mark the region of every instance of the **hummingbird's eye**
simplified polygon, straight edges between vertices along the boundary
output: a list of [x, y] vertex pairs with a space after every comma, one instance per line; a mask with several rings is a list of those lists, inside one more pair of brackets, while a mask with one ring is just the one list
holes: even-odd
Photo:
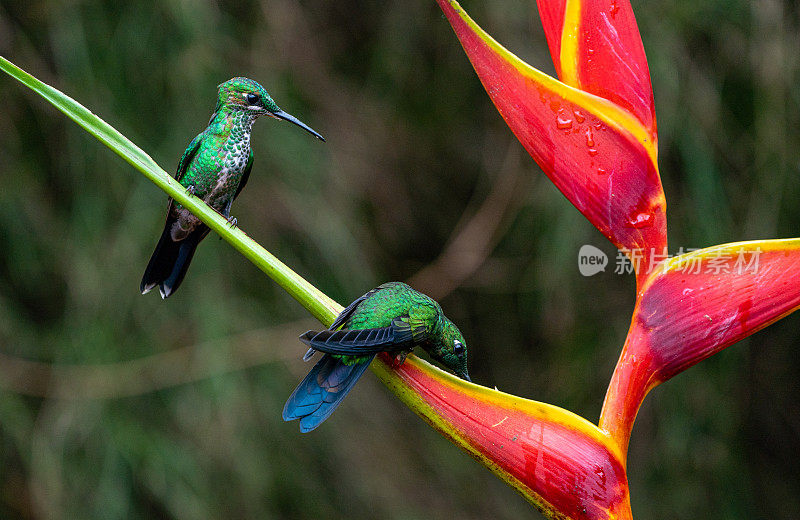
[[461, 355], [465, 352], [465, 348], [463, 344], [459, 341], [454, 341], [453, 352], [457, 355]]
[[246, 100], [249, 105], [256, 105], [260, 102], [260, 98], [257, 94], [248, 93], [246, 96]]

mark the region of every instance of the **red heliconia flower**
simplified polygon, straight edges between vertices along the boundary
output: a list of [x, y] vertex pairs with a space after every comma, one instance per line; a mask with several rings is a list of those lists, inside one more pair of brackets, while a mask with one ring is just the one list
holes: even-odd
[[[412, 356], [399, 368], [384, 356], [371, 366], [384, 383], [430, 424], [520, 492], [549, 517], [561, 519], [630, 519], [631, 515], [625, 456], [635, 417], [646, 394], [662, 382], [800, 307], [800, 239], [745, 242], [716, 246], [666, 259], [652, 269], [637, 269], [637, 299], [629, 332], [611, 380], [598, 426], [562, 408], [516, 397], [464, 381]], [[657, 134], [648, 66], [631, 7], [627, 0], [537, 0], [547, 39], [560, 81], [525, 64], [486, 34], [454, 0], [437, 0], [494, 104], [519, 140], [561, 191], [609, 240], [626, 253], [667, 250], [665, 201], [657, 166]], [[149, 156], [77, 102], [39, 81], [0, 57], [0, 68], [39, 93], [147, 175], [180, 202], [191, 206], [217, 231], [224, 234], [263, 269], [280, 280], [281, 285], [323, 321], [330, 321], [343, 309], [251, 241], [233, 237], [222, 219], [172, 186], [173, 181]]]
[[[372, 365], [380, 378], [406, 403], [434, 427], [506, 481], [550, 517], [580, 519], [631, 518], [625, 455], [635, 416], [647, 392], [678, 373], [800, 307], [800, 285], [792, 282], [800, 277], [800, 239], [726, 244], [670, 258], [651, 269], [649, 264], [637, 269], [637, 301], [628, 337], [608, 390], [598, 426], [558, 407], [524, 399], [459, 380], [414, 357], [396, 369], [386, 357]], [[514, 134], [563, 194], [613, 243], [624, 252], [667, 252], [665, 200], [657, 165], [657, 132], [648, 66], [632, 9], [627, 0], [537, 0], [559, 81], [527, 65], [486, 34], [454, 0], [437, 0], [489, 95]]]

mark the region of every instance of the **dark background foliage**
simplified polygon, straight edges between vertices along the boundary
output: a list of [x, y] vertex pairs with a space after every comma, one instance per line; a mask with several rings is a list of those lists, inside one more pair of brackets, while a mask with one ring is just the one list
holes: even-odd
[[[490, 104], [447, 23], [431, 0], [397, 2], [264, 0], [260, 2], [1, 1], [0, 54], [79, 100], [123, 132], [172, 172], [187, 142], [203, 128], [213, 107], [216, 84], [242, 74], [262, 82], [280, 105], [327, 136], [325, 146], [290, 125], [262, 119], [254, 128], [255, 165], [250, 183], [232, 210], [243, 230], [342, 304], [385, 280], [407, 280], [438, 299], [469, 340], [473, 380], [516, 394], [562, 406], [595, 421], [630, 319], [635, 281], [614, 272], [616, 252], [553, 187], [519, 145]], [[128, 165], [12, 79], [0, 76], [0, 516], [10, 518], [380, 518], [413, 519], [537, 517], [521, 497], [422, 423], [368, 374], [333, 417], [310, 436], [279, 420], [282, 404], [306, 369], [296, 335], [316, 325], [299, 306], [229, 246], [210, 236], [201, 247], [181, 291], [167, 301], [138, 295], [139, 279], [161, 229], [166, 197]], [[797, 236], [800, 213], [799, 105], [800, 21], [795, 1], [634, 2], [651, 69], [660, 131], [660, 166], [667, 196], [671, 250], [748, 239]], [[800, 516], [798, 316], [791, 316], [679, 376], [648, 396], [633, 432], [629, 466], [633, 511], [637, 518], [796, 518]], [[538, 68], [553, 72], [533, 1], [464, 2], [467, 9], [496, 38]], [[577, 272], [577, 250], [588, 242], [611, 256], [611, 269], [590, 279]]]

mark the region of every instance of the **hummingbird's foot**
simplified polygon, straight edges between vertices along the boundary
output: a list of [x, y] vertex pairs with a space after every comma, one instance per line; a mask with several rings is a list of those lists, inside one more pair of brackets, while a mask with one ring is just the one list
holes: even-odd
[[186, 193], [191, 196], [194, 195], [195, 191], [195, 186], [193, 185], [189, 185], [186, 189]]
[[392, 368], [399, 368], [405, 361], [409, 353], [409, 352], [405, 351], [407, 352], [402, 352], [396, 356], [395, 357], [392, 361]]
[[313, 348], [309, 348], [307, 352], [304, 355], [302, 359], [304, 362], [308, 362], [313, 356], [316, 352], [317, 351]]
[[237, 219], [234, 217], [227, 217], [226, 221], [227, 220], [231, 227], [235, 229], [237, 226]]

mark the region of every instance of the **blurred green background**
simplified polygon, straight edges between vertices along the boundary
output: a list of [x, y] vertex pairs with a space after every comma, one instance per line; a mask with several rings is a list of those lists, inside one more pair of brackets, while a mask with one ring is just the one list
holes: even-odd
[[[342, 304], [386, 280], [406, 280], [438, 299], [469, 341], [472, 380], [519, 395], [559, 405], [595, 421], [631, 316], [635, 280], [609, 271], [591, 278], [579, 276], [576, 256], [581, 244], [594, 244], [615, 259], [615, 250], [555, 189], [521, 148], [489, 102], [446, 21], [431, 0], [394, 2], [264, 0], [260, 2], [0, 1], [0, 54], [84, 103], [173, 172], [186, 143], [204, 127], [214, 105], [216, 84], [242, 74], [263, 83], [280, 105], [327, 137], [324, 146], [293, 126], [263, 119], [254, 126], [254, 175], [232, 210], [243, 230]], [[98, 518], [292, 518], [505, 519], [541, 516], [504, 484], [429, 428], [368, 374], [329, 421], [309, 436], [279, 418], [284, 401], [307, 369], [296, 335], [315, 325], [302, 308], [226, 244], [210, 236], [199, 249], [184, 285], [169, 301], [138, 294], [139, 280], [164, 223], [165, 196], [124, 162], [18, 83], [3, 75], [0, 85], [0, 518]], [[634, 1], [651, 68], [660, 133], [660, 166], [667, 197], [671, 249], [800, 234], [800, 19], [797, 2], [726, 0], [700, 2]], [[800, 316], [795, 314], [686, 372], [648, 396], [634, 429], [628, 462], [633, 511], [637, 519], [800, 518], [800, 359], [796, 354]], [[465, 0], [464, 6], [493, 36], [532, 64], [553, 73], [534, 2]]]

